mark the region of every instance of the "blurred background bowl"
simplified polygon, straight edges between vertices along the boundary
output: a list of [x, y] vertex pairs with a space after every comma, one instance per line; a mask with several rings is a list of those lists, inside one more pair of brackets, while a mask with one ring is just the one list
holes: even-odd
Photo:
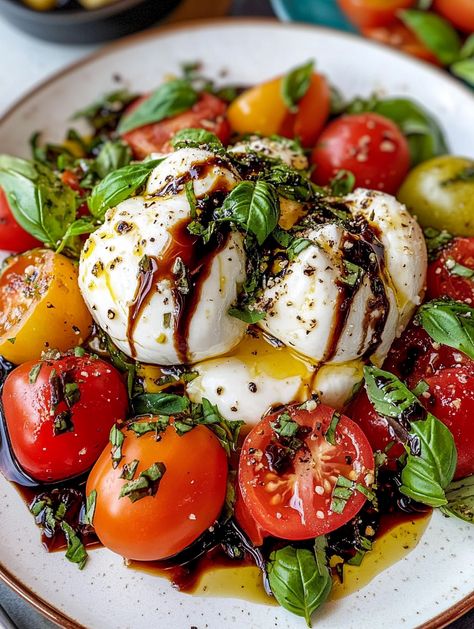
[[148, 27], [164, 17], [179, 4], [181, 0], [120, 0], [98, 9], [88, 10], [78, 4], [57, 8], [50, 11], [37, 11], [25, 5], [19, 0], [0, 0], [0, 12], [4, 18], [20, 29], [39, 38], [60, 43], [79, 44], [88, 44], [117, 38]]

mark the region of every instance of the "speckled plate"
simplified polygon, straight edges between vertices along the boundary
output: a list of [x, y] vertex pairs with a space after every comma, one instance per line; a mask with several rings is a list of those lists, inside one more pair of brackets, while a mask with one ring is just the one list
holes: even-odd
[[[0, 151], [26, 155], [28, 138], [36, 129], [43, 129], [47, 138], [60, 139], [69, 122], [70, 115], [105, 91], [117, 88], [117, 76], [129, 88], [145, 91], [158, 84], [165, 74], [178, 70], [179, 62], [200, 59], [209, 75], [218, 77], [226, 69], [226, 80], [247, 85], [277, 74], [309, 58], [317, 58], [318, 67], [348, 96], [379, 91], [393, 95], [411, 95], [435, 113], [443, 125], [453, 152], [474, 155], [474, 100], [471, 93], [437, 70], [354, 36], [308, 26], [284, 25], [271, 21], [229, 21], [196, 23], [152, 31], [120, 42], [53, 77], [19, 101], [0, 120]], [[241, 629], [268, 627], [290, 628], [303, 627], [304, 622], [281, 609], [234, 598], [192, 597], [174, 591], [166, 581], [152, 575], [125, 568], [121, 558], [104, 549], [93, 551], [84, 572], [66, 561], [60, 553], [49, 555], [42, 550], [37, 530], [27, 509], [13, 487], [0, 476], [0, 576], [52, 619], [66, 627], [86, 626], [91, 628], [136, 629], [153, 627], [206, 628], [237, 627]], [[474, 606], [474, 551], [473, 530], [466, 524], [435, 513], [415, 550], [373, 578], [369, 584], [345, 598], [328, 603], [317, 616], [320, 629], [399, 627], [441, 627]]]

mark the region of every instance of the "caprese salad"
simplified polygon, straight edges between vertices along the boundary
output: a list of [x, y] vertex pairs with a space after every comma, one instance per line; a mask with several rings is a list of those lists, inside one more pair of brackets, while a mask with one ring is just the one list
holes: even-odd
[[62, 145], [43, 143], [37, 133], [32, 139], [32, 160], [0, 154], [0, 247], [16, 253], [7, 258], [0, 275], [1, 467], [6, 478], [27, 488], [29, 507], [49, 547], [64, 546], [67, 559], [84, 568], [89, 543], [98, 541], [130, 561], [163, 561], [166, 566], [190, 564], [217, 547], [236, 562], [251, 557], [261, 569], [269, 596], [308, 621], [329, 596], [334, 572], [343, 580], [345, 564], [360, 565], [373, 545], [382, 515], [436, 509], [471, 522], [474, 518], [474, 308], [474, 160], [450, 156], [440, 127], [428, 111], [410, 99], [369, 97], [348, 102], [310, 62], [255, 87], [217, 87], [192, 63], [152, 92], [137, 96], [120, 89], [75, 115], [89, 122], [89, 136], [70, 130]]

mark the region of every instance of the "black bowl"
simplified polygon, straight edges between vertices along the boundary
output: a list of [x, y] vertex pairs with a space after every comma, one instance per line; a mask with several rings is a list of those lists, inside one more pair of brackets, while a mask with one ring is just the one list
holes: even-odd
[[69, 7], [58, 8], [50, 11], [42, 12], [32, 9], [25, 5], [19, 0], [0, 0], [0, 12], [4, 17], [18, 28], [38, 38], [61, 43], [78, 44], [94, 43], [117, 38], [148, 27], [169, 13], [173, 8], [179, 4], [181, 0], [120, 0], [102, 8], [91, 10], [86, 10], [78, 5]]

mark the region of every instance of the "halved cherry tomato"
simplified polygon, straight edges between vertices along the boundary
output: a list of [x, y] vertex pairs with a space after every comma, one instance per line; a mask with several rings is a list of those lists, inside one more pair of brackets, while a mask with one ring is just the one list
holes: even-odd
[[436, 55], [426, 47], [422, 41], [418, 39], [414, 32], [412, 31], [399, 20], [397, 20], [388, 25], [375, 27], [366, 27], [362, 29], [362, 33], [366, 37], [387, 45], [423, 60], [438, 66], [442, 65]]
[[92, 319], [79, 290], [77, 266], [68, 258], [45, 249], [35, 249], [20, 255], [12, 257], [0, 275], [0, 354], [10, 361], [16, 364], [40, 358], [42, 351], [53, 348], [62, 351], [81, 344], [91, 332]]
[[[230, 130], [226, 115], [227, 103], [213, 95], [204, 92], [190, 110], [167, 119], [140, 127], [123, 134], [123, 140], [129, 144], [136, 159], [142, 159], [153, 152], [168, 152], [173, 150], [169, 142], [177, 131], [187, 128], [202, 128], [215, 134], [225, 145], [229, 142]], [[128, 109], [129, 112], [148, 97], [143, 97], [131, 105]]]
[[[286, 408], [285, 412], [274, 413], [264, 418], [249, 434], [243, 444], [239, 466], [239, 485], [243, 500], [250, 515], [260, 527], [270, 535], [286, 539], [307, 539], [327, 533], [339, 527], [354, 517], [364, 504], [367, 497], [356, 488], [358, 483], [363, 488], [370, 486], [374, 478], [374, 460], [371, 447], [361, 429], [345, 415], [340, 416], [334, 431], [334, 438], [327, 433], [335, 414], [335, 409], [320, 404], [312, 411], [302, 410], [300, 406], [294, 405]], [[340, 476], [354, 484], [343, 507], [335, 510], [333, 491]], [[279, 437], [272, 426], [282, 422], [282, 415], [288, 415], [299, 427], [293, 439]]]
[[454, 24], [459, 29], [467, 33], [474, 33], [474, 0], [434, 0], [433, 9]]
[[474, 474], [474, 424], [473, 420], [474, 414], [474, 374], [472, 369], [464, 367], [443, 369], [425, 380], [429, 388], [422, 396], [421, 401], [429, 411], [449, 428], [453, 435], [458, 455], [455, 478], [460, 478]]
[[312, 154], [312, 162], [316, 167], [312, 179], [319, 185], [327, 185], [340, 169], [350, 170], [355, 176], [357, 186], [395, 193], [409, 170], [410, 160], [409, 148], [407, 141], [399, 129], [391, 120], [374, 113], [344, 115], [331, 122], [322, 133]]
[[262, 546], [265, 537], [269, 534], [262, 529], [250, 514], [245, 504], [241, 494], [240, 488], [237, 485], [236, 492], [236, 499], [234, 509], [234, 516], [239, 526], [247, 536], [254, 546]]
[[[145, 561], [163, 559], [181, 551], [194, 541], [209, 527], [214, 524], [222, 508], [226, 494], [227, 468], [226, 454], [215, 435], [207, 428], [199, 426], [179, 437], [171, 424], [157, 441], [154, 431], [139, 436], [131, 430], [123, 430], [122, 460], [115, 470], [112, 465], [110, 446], [106, 447], [90, 474], [87, 483], [87, 496], [94, 490], [98, 493], [93, 524], [100, 541], [107, 547], [126, 558]], [[129, 465], [134, 461], [138, 462], [133, 478], [138, 479], [140, 474], [156, 463], [164, 463], [165, 469], [156, 492], [133, 501], [127, 496], [120, 497], [121, 490], [127, 481], [123, 476], [125, 463]]]
[[253, 133], [257, 132], [267, 136], [277, 134], [291, 138], [298, 137], [304, 146], [312, 146], [323, 128], [330, 111], [330, 91], [326, 79], [321, 75], [313, 73], [310, 80], [309, 88], [298, 104], [298, 110], [294, 113], [290, 112], [281, 95], [282, 77], [260, 84], [245, 91], [230, 104], [228, 111], [228, 117], [232, 130], [240, 134]]
[[397, 11], [403, 9], [411, 7], [416, 3], [416, 0], [337, 0], [341, 9], [350, 21], [355, 25], [359, 27], [376, 27], [389, 25], [395, 18]]
[[126, 416], [128, 405], [127, 390], [120, 373], [106, 362], [86, 355], [82, 357], [72, 355], [54, 359], [26, 362], [12, 371], [5, 381], [2, 397], [6, 425], [13, 452], [21, 468], [34, 479], [41, 482], [61, 481], [84, 473], [94, 464], [107, 442], [112, 425]]
[[6, 195], [0, 187], [0, 249], [11, 252], [22, 252], [40, 245], [41, 243], [22, 228], [16, 221], [12, 213]]
[[[470, 305], [474, 304], [474, 237], [468, 238], [459, 237], [452, 240], [442, 251], [437, 259], [429, 264], [427, 278], [427, 299], [443, 297], [447, 297], [464, 302]], [[455, 265], [460, 265], [460, 269]]]

